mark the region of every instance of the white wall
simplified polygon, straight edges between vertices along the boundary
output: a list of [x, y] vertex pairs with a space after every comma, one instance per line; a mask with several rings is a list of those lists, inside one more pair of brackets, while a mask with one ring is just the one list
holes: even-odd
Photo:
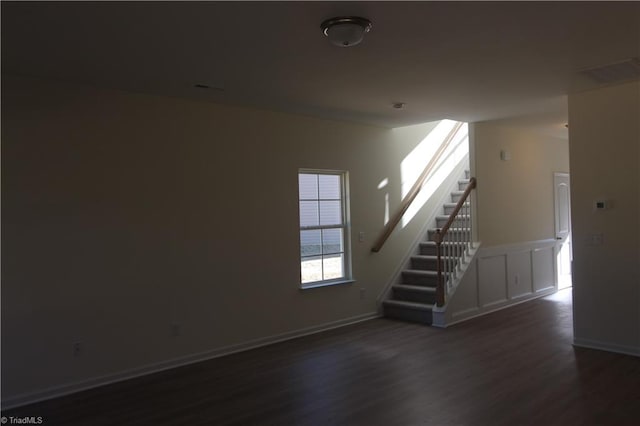
[[[574, 330], [575, 344], [640, 355], [640, 96], [640, 82], [634, 82], [576, 94], [569, 97], [572, 217], [573, 233]], [[596, 211], [592, 203], [601, 199], [609, 200], [609, 210]], [[602, 235], [602, 244], [594, 244], [593, 235]]]
[[[3, 233], [2, 238], [2, 402], [20, 403], [187, 360], [197, 359], [270, 340], [376, 315], [376, 298], [391, 278], [432, 207], [428, 203], [408, 225], [393, 234], [380, 254], [369, 251], [384, 224], [386, 193], [392, 215], [400, 201], [400, 164], [435, 124], [393, 130], [185, 100], [142, 95], [3, 75], [2, 110]], [[350, 182], [354, 277], [357, 283], [302, 291], [299, 287], [297, 172], [300, 167], [349, 171]], [[81, 341], [81, 355], [74, 358], [73, 343]], [[358, 232], [365, 232], [365, 243], [358, 242]], [[177, 324], [181, 335], [172, 336]], [[385, 178], [388, 186], [377, 189]]]
[[[554, 238], [553, 172], [569, 172], [569, 153], [568, 140], [537, 133], [525, 128], [518, 128], [511, 119], [472, 123], [472, 142], [474, 146], [475, 163], [471, 166], [478, 181], [477, 201], [478, 238], [486, 246], [502, 245], [550, 239]], [[511, 160], [501, 161], [500, 152], [504, 150], [510, 154]]]

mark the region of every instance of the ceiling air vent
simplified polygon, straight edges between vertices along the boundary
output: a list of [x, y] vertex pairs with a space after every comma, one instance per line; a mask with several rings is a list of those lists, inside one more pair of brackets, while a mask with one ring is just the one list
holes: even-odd
[[636, 57], [616, 63], [581, 71], [580, 73], [590, 78], [600, 84], [614, 83], [640, 78], [640, 58]]

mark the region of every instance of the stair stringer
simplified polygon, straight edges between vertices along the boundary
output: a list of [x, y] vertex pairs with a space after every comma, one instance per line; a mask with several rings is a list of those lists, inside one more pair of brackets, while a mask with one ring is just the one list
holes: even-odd
[[393, 274], [376, 300], [379, 315], [384, 316], [384, 311], [383, 302], [388, 299], [394, 284], [400, 284], [403, 270], [410, 269], [411, 261], [411, 257], [419, 251], [419, 246], [421, 242], [428, 241], [428, 231], [436, 227], [436, 220], [437, 216], [442, 215], [444, 210], [444, 206], [450, 198], [452, 192], [458, 189], [458, 182], [465, 172], [469, 167], [469, 157], [467, 153], [459, 162], [436, 191], [433, 195], [438, 197], [436, 203], [439, 207], [434, 209], [405, 254], [399, 266]]
[[432, 326], [441, 328], [445, 328], [453, 323], [452, 314], [453, 309], [450, 309], [455, 305], [456, 299], [456, 292], [470, 287], [476, 288], [476, 273], [470, 274], [469, 268], [476, 266], [476, 257], [481, 246], [481, 242], [475, 242], [461, 263], [457, 277], [450, 286], [445, 298], [446, 302], [442, 307], [434, 306], [432, 310]]

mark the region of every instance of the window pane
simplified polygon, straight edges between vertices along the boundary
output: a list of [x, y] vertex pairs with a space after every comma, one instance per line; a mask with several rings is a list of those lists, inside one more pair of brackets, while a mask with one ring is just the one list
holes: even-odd
[[337, 175], [325, 175], [321, 174], [319, 177], [319, 199], [341, 199], [341, 186], [340, 184], [341, 176]]
[[317, 175], [313, 174], [299, 174], [299, 200], [308, 199], [318, 199], [318, 179]]
[[327, 280], [331, 279], [342, 278], [344, 277], [344, 261], [343, 254], [336, 255], [324, 256], [323, 261], [323, 265], [324, 275], [323, 279]]
[[332, 254], [344, 252], [342, 243], [344, 238], [342, 237], [343, 231], [341, 228], [335, 228], [333, 229], [326, 229], [322, 230], [322, 241], [323, 245], [322, 249], [324, 254]]
[[320, 225], [337, 225], [342, 224], [342, 216], [341, 201], [320, 201]]
[[[345, 252], [346, 248], [344, 239], [349, 231], [345, 229], [348, 219], [345, 215], [344, 173], [327, 171], [326, 172], [300, 171], [299, 176], [300, 249], [301, 275], [301, 283], [312, 286], [316, 283], [322, 285], [324, 281], [346, 279], [346, 264], [349, 254]], [[318, 229], [303, 229], [310, 227]]]
[[322, 254], [322, 250], [321, 230], [304, 230], [300, 232], [301, 256], [307, 256], [318, 255]]
[[306, 283], [318, 281], [322, 281], [322, 257], [318, 256], [319, 257], [302, 258], [301, 263], [301, 282]]
[[300, 201], [300, 227], [311, 226], [316, 226], [319, 224], [318, 201]]

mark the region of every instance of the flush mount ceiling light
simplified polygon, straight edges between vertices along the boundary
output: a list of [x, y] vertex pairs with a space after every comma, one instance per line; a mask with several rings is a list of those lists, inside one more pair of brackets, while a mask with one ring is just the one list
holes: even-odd
[[324, 34], [328, 37], [330, 42], [335, 45], [341, 47], [348, 47], [357, 45], [362, 41], [365, 33], [369, 32], [372, 26], [371, 21], [360, 17], [351, 16], [349, 17], [337, 17], [326, 20], [321, 24], [321, 28]]

